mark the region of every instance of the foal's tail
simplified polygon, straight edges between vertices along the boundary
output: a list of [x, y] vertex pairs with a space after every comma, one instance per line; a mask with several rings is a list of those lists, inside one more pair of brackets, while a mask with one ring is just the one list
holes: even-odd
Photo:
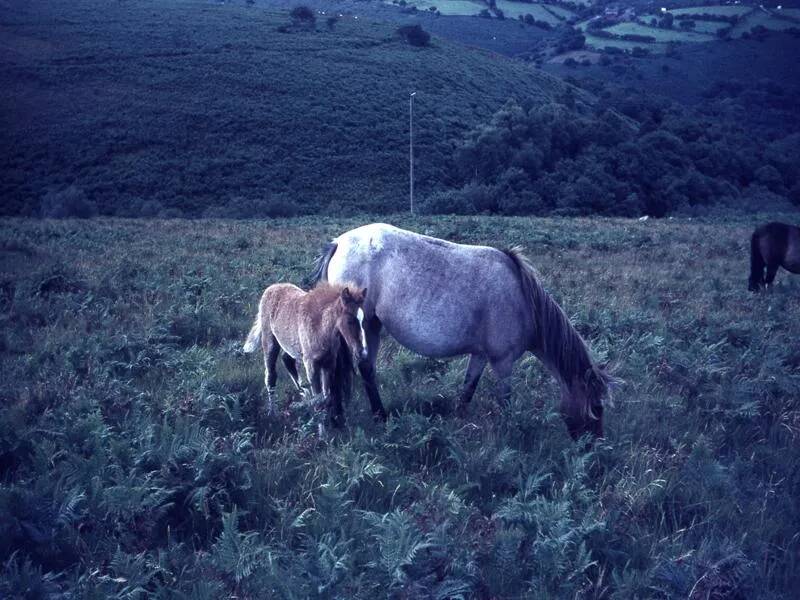
[[757, 229], [751, 236], [750, 261], [751, 268], [750, 273], [748, 289], [751, 291], [758, 291], [764, 280], [764, 274], [765, 262], [761, 253], [759, 241], [759, 233]]
[[262, 332], [261, 315], [261, 307], [259, 303], [259, 309], [254, 323], [253, 324], [245, 342], [243, 346], [243, 352], [248, 353], [254, 352], [259, 346], [261, 339]]

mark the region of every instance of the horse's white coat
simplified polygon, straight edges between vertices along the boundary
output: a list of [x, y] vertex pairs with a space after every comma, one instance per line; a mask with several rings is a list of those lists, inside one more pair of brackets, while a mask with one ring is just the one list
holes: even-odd
[[502, 252], [490, 247], [457, 244], [404, 230], [383, 223], [373, 223], [350, 231], [334, 239], [337, 248], [328, 265], [327, 280], [333, 283], [351, 282], [368, 289], [364, 310], [367, 323], [376, 316], [389, 333], [405, 346], [427, 356], [444, 357], [475, 353], [498, 359], [510, 354], [518, 356], [529, 347], [533, 328], [530, 311], [520, 289], [518, 276], [512, 264]]
[[[507, 394], [512, 365], [525, 351], [532, 350], [562, 383], [562, 411], [573, 435], [579, 434], [592, 404], [600, 405], [600, 398], [590, 398], [585, 374], [588, 369], [599, 378], [585, 344], [561, 310], [533, 277], [532, 268], [519, 266], [519, 255], [503, 252], [492, 247], [454, 243], [375, 222], [347, 232], [337, 238], [323, 275], [330, 283], [353, 284], [367, 289], [363, 312], [358, 314], [364, 342], [369, 341], [368, 374], [374, 369], [382, 327], [405, 348], [429, 357], [440, 358], [470, 354], [463, 398], [469, 400], [488, 361], [498, 376], [502, 397]], [[372, 375], [373, 381], [364, 380], [368, 393], [377, 396]], [[590, 393], [602, 393], [605, 384], [600, 381]]]

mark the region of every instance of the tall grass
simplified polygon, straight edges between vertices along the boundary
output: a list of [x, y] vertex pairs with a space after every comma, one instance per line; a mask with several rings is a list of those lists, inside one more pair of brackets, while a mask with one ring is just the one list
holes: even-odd
[[378, 598], [705, 598], [709, 592], [729, 598], [789, 598], [797, 588], [800, 517], [800, 425], [799, 282], [783, 273], [771, 294], [753, 295], [746, 291], [748, 235], [755, 221], [659, 221], [468, 218], [398, 219], [396, 224], [457, 241], [526, 247], [542, 277], [600, 359], [616, 361], [625, 384], [607, 413], [607, 439], [588, 451], [571, 442], [554, 408], [557, 386], [533, 357], [522, 359], [514, 372], [512, 399], [502, 410], [494, 400], [489, 375], [465, 417], [452, 410], [464, 362], [421, 359], [387, 339], [379, 358], [379, 375], [390, 418], [385, 426], [375, 424], [360, 393], [347, 408], [348, 428], [319, 435], [319, 414], [298, 405], [284, 373], [279, 376], [279, 410], [270, 417], [264, 412], [262, 364], [239, 351], [262, 289], [275, 280], [301, 282], [322, 242], [363, 220], [302, 219], [256, 222], [194, 221], [0, 221], [1, 329], [0, 348], [0, 596], [36, 598]]

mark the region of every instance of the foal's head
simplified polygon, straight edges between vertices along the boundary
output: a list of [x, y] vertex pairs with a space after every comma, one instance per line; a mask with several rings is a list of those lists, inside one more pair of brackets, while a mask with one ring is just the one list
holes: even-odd
[[359, 361], [365, 360], [367, 356], [367, 343], [364, 328], [364, 312], [363, 307], [367, 292], [367, 288], [360, 290], [353, 290], [349, 287], [344, 287], [341, 291], [338, 303], [341, 308], [337, 321], [337, 328], [344, 339], [353, 356]]

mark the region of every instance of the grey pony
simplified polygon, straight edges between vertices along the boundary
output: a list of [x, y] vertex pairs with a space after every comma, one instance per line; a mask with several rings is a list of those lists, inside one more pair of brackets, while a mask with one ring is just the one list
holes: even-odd
[[408, 349], [429, 357], [440, 358], [470, 355], [459, 400], [464, 404], [471, 400], [487, 361], [497, 376], [499, 395], [504, 398], [509, 392], [509, 377], [515, 362], [528, 350], [538, 357], [561, 384], [560, 410], [573, 439], [587, 433], [603, 436], [603, 400], [608, 397], [613, 377], [593, 361], [586, 344], [559, 306], [539, 283], [535, 270], [519, 248], [503, 250], [485, 246], [457, 244], [377, 222], [348, 231], [333, 240], [318, 259], [315, 278], [333, 283], [350, 282], [369, 290], [364, 305], [364, 327], [369, 355], [358, 365], [373, 412], [385, 418], [376, 380], [375, 366], [382, 328]]

